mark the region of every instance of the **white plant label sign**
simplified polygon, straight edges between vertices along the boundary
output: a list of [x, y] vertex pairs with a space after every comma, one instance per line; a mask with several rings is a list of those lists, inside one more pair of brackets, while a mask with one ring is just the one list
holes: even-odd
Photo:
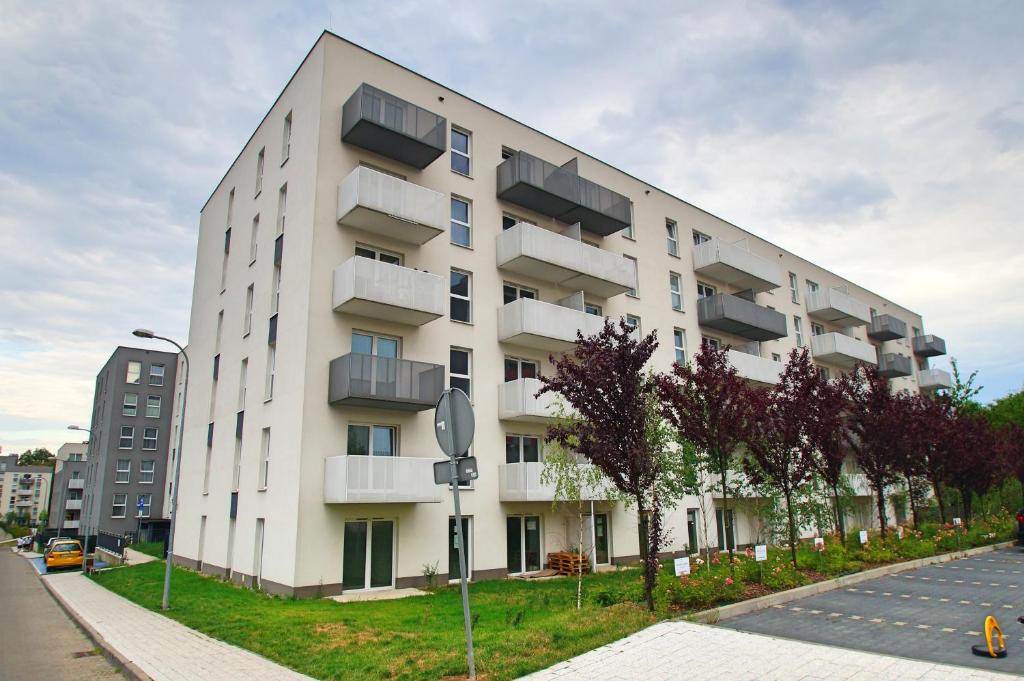
[[814, 540], [814, 546], [816, 551], [820, 551], [824, 550], [824, 545], [825, 545], [823, 537], [815, 537]]
[[861, 530], [859, 534], [860, 543], [863, 544], [867, 544], [868, 542], [868, 532], [865, 530]]
[[767, 545], [755, 545], [754, 549], [755, 555], [755, 561], [762, 562], [767, 560]]
[[962, 519], [959, 517], [954, 517], [953, 520], [953, 525], [956, 526], [961, 526], [962, 524]]
[[688, 556], [674, 559], [674, 568], [676, 577], [690, 574], [690, 560]]

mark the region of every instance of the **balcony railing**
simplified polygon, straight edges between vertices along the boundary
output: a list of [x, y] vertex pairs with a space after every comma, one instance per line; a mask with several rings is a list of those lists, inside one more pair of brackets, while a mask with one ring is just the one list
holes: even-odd
[[832, 364], [851, 369], [858, 362], [873, 365], [877, 364], [877, 356], [874, 346], [837, 332], [831, 332], [811, 337], [811, 353], [815, 360]]
[[907, 326], [905, 322], [889, 314], [876, 315], [871, 321], [867, 333], [870, 338], [881, 341], [888, 341], [906, 337], [907, 333]]
[[596, 334], [603, 329], [605, 318], [562, 306], [531, 299], [521, 298], [499, 308], [498, 323], [498, 341], [550, 351], [563, 351], [575, 346], [578, 330], [585, 336]]
[[324, 489], [324, 503], [436, 503], [442, 500], [443, 488], [433, 482], [433, 464], [437, 459], [413, 457], [398, 457], [346, 455], [325, 458]]
[[500, 268], [529, 277], [554, 283], [575, 291], [581, 290], [593, 295], [606, 298], [636, 288], [637, 276], [635, 261], [585, 243], [578, 239], [526, 223], [519, 223], [501, 233], [497, 239], [497, 264]]
[[742, 378], [755, 383], [770, 385], [778, 383], [784, 367], [782, 363], [769, 359], [763, 358], [758, 355], [751, 354], [730, 348], [727, 354], [729, 363], [737, 369], [737, 374]]
[[694, 272], [704, 276], [735, 287], [741, 290], [751, 290], [756, 293], [776, 289], [783, 285], [782, 271], [778, 264], [733, 244], [717, 239], [712, 239], [693, 247]]
[[74, 479], [68, 479], [68, 489], [73, 490], [79, 490], [84, 489], [84, 479], [80, 478]]
[[445, 387], [445, 369], [443, 365], [356, 353], [350, 353], [331, 361], [329, 371], [329, 402], [335, 405], [379, 408], [406, 411], [421, 411], [435, 406]]
[[82, 510], [82, 499], [68, 499], [65, 503], [65, 510]]
[[79, 529], [80, 525], [80, 520], [64, 520], [62, 526], [63, 529]]
[[[541, 479], [544, 466], [544, 462], [520, 462], [522, 463], [505, 464], [499, 465], [499, 501], [506, 502], [529, 502], [533, 501], [548, 502], [555, 501], [555, 485], [543, 483]], [[605, 500], [608, 495], [599, 487], [595, 488], [589, 487], [581, 491], [581, 500]], [[579, 464], [583, 466], [589, 467], [593, 464]]]
[[871, 319], [869, 306], [853, 298], [839, 289], [821, 289], [808, 293], [806, 302], [808, 315], [815, 318], [833, 323], [842, 327], [857, 326], [870, 323]]
[[775, 340], [787, 336], [787, 327], [785, 315], [734, 295], [718, 294], [698, 300], [698, 321], [700, 325], [752, 340], [759, 341]]
[[498, 419], [528, 422], [547, 422], [558, 416], [559, 397], [551, 393], [545, 393], [539, 397], [534, 397], [542, 386], [541, 380], [534, 378], [525, 378], [498, 384]]
[[934, 335], [919, 335], [912, 339], [913, 350], [915, 355], [923, 357], [932, 357], [946, 354], [946, 345], [944, 339]]
[[447, 122], [445, 118], [365, 83], [358, 87], [342, 107], [342, 141], [349, 143], [417, 168], [423, 169], [446, 151]]
[[417, 245], [425, 243], [443, 232], [448, 224], [449, 212], [449, 199], [447, 195], [366, 167], [356, 167], [338, 186], [337, 221], [342, 224], [382, 236]]
[[910, 376], [914, 373], [913, 364], [911, 358], [895, 353], [886, 353], [881, 356], [881, 360], [878, 365], [879, 374], [887, 378], [893, 378]]
[[952, 378], [949, 372], [939, 369], [925, 369], [918, 372], [918, 382], [919, 388], [923, 391], [930, 392], [941, 389], [948, 389], [952, 387]]
[[631, 224], [631, 209], [629, 198], [578, 176], [576, 159], [559, 167], [520, 150], [504, 161], [497, 167], [497, 197], [544, 215], [556, 218], [568, 224], [580, 223], [582, 228], [593, 233], [606, 236], [626, 228]]
[[367, 258], [355, 256], [334, 269], [333, 282], [333, 307], [335, 311], [375, 318], [398, 323], [419, 326], [444, 315], [444, 301], [446, 293], [445, 279], [437, 275]]

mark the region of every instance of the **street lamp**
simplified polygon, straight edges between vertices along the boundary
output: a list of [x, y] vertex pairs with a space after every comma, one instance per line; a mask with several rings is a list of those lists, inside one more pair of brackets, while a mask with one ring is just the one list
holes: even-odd
[[[83, 536], [82, 569], [85, 573], [86, 563], [86, 557], [88, 553], [88, 535], [84, 523], [85, 514], [84, 493], [83, 487], [82, 502], [82, 507], [79, 511], [79, 534]], [[67, 488], [66, 484], [62, 494], [61, 507], [58, 508], [59, 513], [57, 533], [57, 538], [61, 537], [61, 533], [63, 526], [64, 518], [67, 510], [63, 507], [66, 502]], [[83, 431], [89, 434], [91, 440], [91, 430], [77, 425], [68, 425], [67, 429], [71, 431]], [[51, 495], [52, 493], [52, 484], [51, 486]]]
[[179, 420], [178, 427], [174, 477], [171, 497], [169, 534], [167, 542], [167, 551], [165, 557], [165, 575], [161, 606], [161, 610], [168, 610], [172, 567], [173, 545], [177, 514], [176, 514], [182, 452], [183, 431], [188, 382], [189, 362], [187, 354], [183, 347], [172, 339], [156, 335], [152, 330], [144, 329], [137, 329], [132, 332], [135, 337], [146, 339], [157, 339], [170, 343], [178, 349], [183, 359], [184, 375], [184, 384], [180, 409], [181, 416]]

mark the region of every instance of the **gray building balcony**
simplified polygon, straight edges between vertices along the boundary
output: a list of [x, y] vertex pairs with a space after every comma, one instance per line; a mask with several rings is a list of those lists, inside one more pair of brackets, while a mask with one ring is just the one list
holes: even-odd
[[440, 503], [444, 487], [434, 484], [433, 465], [438, 459], [410, 457], [342, 455], [326, 458], [323, 487], [324, 503]]
[[337, 222], [341, 224], [411, 244], [420, 245], [439, 235], [447, 228], [449, 216], [449, 199], [447, 195], [363, 166], [358, 166], [338, 186]]
[[858, 326], [871, 323], [870, 309], [868, 305], [857, 300], [846, 293], [837, 289], [830, 288], [809, 292], [806, 299], [807, 313], [811, 317], [845, 327]]
[[934, 335], [916, 335], [912, 340], [913, 351], [915, 355], [922, 357], [932, 357], [946, 354], [946, 345], [944, 339]]
[[884, 314], [873, 317], [867, 331], [867, 336], [878, 341], [888, 341], [906, 337], [907, 333], [907, 326], [905, 322], [889, 314]]
[[[551, 502], [556, 500], [555, 485], [542, 481], [544, 462], [521, 462], [499, 465], [499, 502]], [[581, 490], [580, 500], [597, 501], [604, 500], [609, 495], [603, 492], [601, 488], [588, 486]], [[589, 468], [593, 464], [578, 464]]]
[[773, 385], [778, 383], [784, 367], [782, 363], [737, 349], [728, 349], [727, 356], [730, 365], [736, 368], [738, 376], [750, 382], [765, 385]]
[[811, 354], [815, 360], [850, 369], [858, 363], [873, 365], [877, 364], [877, 355], [874, 347], [870, 344], [837, 332], [830, 332], [811, 337]]
[[64, 520], [62, 526], [63, 529], [79, 529], [80, 525], [80, 520], [76, 519], [74, 520]]
[[415, 326], [419, 326], [443, 316], [447, 285], [442, 277], [430, 273], [359, 256], [354, 256], [336, 268], [333, 274], [333, 307], [335, 311]]
[[329, 403], [333, 405], [377, 408], [402, 411], [421, 411], [434, 407], [445, 387], [445, 366], [430, 363], [355, 353], [349, 353], [331, 361], [329, 368]]
[[785, 315], [734, 295], [718, 294], [698, 300], [698, 321], [700, 325], [751, 340], [760, 341], [774, 340], [787, 336], [787, 325]]
[[879, 374], [886, 378], [893, 378], [910, 376], [914, 374], [913, 364], [911, 358], [895, 353], [886, 353], [881, 356], [878, 366]]
[[596, 334], [603, 329], [605, 318], [568, 307], [526, 298], [520, 298], [499, 308], [498, 321], [498, 341], [549, 351], [567, 351], [575, 345], [578, 331], [585, 336]]
[[68, 499], [65, 503], [66, 510], [82, 510], [82, 499]]
[[345, 103], [342, 110], [341, 140], [419, 169], [425, 168], [447, 150], [447, 122], [445, 118], [363, 82]]
[[84, 489], [84, 479], [80, 478], [75, 479], [68, 479], [68, 489], [73, 490], [79, 490]]
[[579, 223], [583, 229], [606, 237], [631, 225], [631, 211], [629, 198], [577, 175], [577, 160], [573, 159], [562, 166], [557, 166], [520, 150], [504, 161], [497, 167], [497, 194], [498, 198], [569, 224]]
[[555, 283], [568, 289], [606, 298], [637, 288], [636, 262], [617, 254], [586, 244], [577, 237], [569, 236], [526, 223], [518, 223], [497, 236], [497, 267], [539, 280]]
[[920, 390], [927, 392], [932, 392], [942, 389], [950, 389], [952, 386], [952, 378], [949, 372], [939, 369], [932, 368], [918, 371], [918, 385]]
[[714, 238], [693, 247], [694, 271], [706, 277], [742, 290], [750, 290], [756, 293], [780, 288], [783, 284], [783, 274], [778, 264], [755, 254], [737, 245]]

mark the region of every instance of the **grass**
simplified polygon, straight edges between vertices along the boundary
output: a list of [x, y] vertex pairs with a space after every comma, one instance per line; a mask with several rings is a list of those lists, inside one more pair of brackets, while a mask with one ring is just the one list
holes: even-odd
[[156, 558], [163, 559], [164, 557], [164, 541], [158, 541], [156, 542], [147, 542], [135, 544], [128, 547], [134, 550]]

